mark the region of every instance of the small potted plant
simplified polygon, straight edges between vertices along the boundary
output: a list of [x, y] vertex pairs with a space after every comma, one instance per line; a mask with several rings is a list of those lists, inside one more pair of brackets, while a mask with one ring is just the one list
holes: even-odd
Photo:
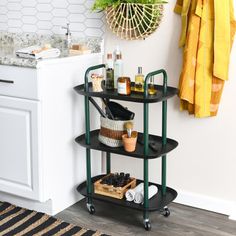
[[141, 39], [145, 38], [151, 34], [156, 30], [159, 25], [163, 15], [163, 4], [168, 2], [162, 0], [95, 0], [92, 10], [105, 11], [106, 15], [107, 22], [113, 32], [118, 36], [124, 39], [132, 40], [133, 39]]
[[130, 152], [134, 152], [135, 150], [137, 141], [138, 133], [137, 131], [133, 131], [133, 122], [130, 121], [125, 123], [125, 127], [127, 131], [127, 133], [122, 135], [122, 139], [125, 151]]

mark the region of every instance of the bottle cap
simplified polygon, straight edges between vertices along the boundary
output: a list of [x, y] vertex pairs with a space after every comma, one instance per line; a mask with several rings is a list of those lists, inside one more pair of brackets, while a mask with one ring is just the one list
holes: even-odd
[[116, 54], [116, 60], [121, 60], [122, 59], [122, 55], [120, 54]]
[[138, 67], [138, 74], [142, 74], [142, 67]]
[[130, 174], [128, 173], [126, 173], [125, 176], [126, 179], [129, 179], [130, 178]]
[[107, 55], [107, 59], [112, 59], [112, 53], [108, 53]]

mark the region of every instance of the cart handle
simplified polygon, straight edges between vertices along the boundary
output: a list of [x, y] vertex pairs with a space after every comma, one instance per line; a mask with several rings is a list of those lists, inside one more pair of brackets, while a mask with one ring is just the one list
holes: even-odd
[[163, 74], [163, 93], [166, 94], [167, 90], [167, 72], [163, 69], [162, 69], [148, 73], [146, 77], [145, 76], [144, 90], [144, 94], [145, 98], [148, 97], [148, 82], [151, 77], [155, 75], [162, 74]]
[[90, 72], [94, 70], [101, 69], [99, 68], [104, 68], [107, 66], [104, 64], [100, 64], [98, 65], [92, 66], [87, 69], [85, 73], [85, 79], [84, 77], [85, 85], [85, 91], [86, 93], [89, 89], [88, 82], [88, 77]]

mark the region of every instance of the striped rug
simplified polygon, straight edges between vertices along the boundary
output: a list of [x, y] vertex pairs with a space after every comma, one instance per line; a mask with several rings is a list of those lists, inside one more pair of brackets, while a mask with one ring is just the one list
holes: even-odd
[[108, 236], [97, 231], [88, 230], [65, 222], [45, 214], [15, 206], [5, 202], [5, 203], [0, 204], [0, 236], [34, 236], [32, 235], [39, 236]]

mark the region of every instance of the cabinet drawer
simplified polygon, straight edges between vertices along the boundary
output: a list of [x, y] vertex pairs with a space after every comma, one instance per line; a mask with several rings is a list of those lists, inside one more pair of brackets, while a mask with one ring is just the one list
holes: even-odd
[[0, 65], [0, 95], [10, 96], [15, 97], [31, 99], [38, 99], [38, 90], [37, 73], [36, 69], [27, 68], [12, 66], [6, 66]]

